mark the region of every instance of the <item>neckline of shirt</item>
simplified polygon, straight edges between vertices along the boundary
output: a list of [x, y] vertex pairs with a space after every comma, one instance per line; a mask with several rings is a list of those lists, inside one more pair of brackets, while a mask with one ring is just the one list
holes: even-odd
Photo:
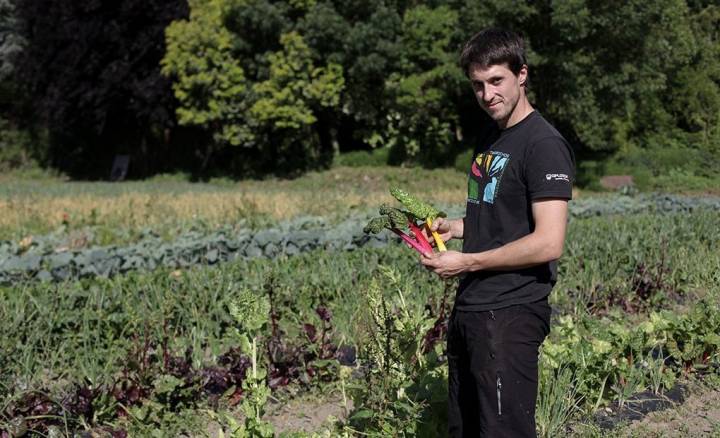
[[502, 135], [504, 135], [513, 131], [517, 128], [529, 121], [530, 119], [535, 117], [538, 113], [537, 109], [532, 109], [534, 110], [527, 114], [524, 118], [513, 125], [509, 127], [504, 129], [500, 129], [501, 136]]

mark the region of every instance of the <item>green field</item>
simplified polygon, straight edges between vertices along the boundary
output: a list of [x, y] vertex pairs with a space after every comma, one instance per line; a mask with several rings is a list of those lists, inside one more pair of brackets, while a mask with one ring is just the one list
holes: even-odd
[[[62, 283], [27, 279], [0, 288], [0, 430], [62, 436], [84, 431], [110, 436], [269, 436], [282, 430], [285, 436], [439, 436], [444, 428], [445, 375], [443, 324], [454, 294], [454, 284], [440, 281], [420, 267], [416, 257], [405, 246], [392, 243], [349, 250], [318, 248], [291, 255], [234, 259], [213, 264], [133, 270], [106, 278], [70, 278]], [[683, 383], [716, 392], [720, 381], [720, 254], [720, 214], [716, 208], [698, 208], [688, 211], [633, 210], [625, 197], [578, 194], [578, 205], [617, 205], [600, 213], [576, 214], [570, 222], [564, 255], [559, 264], [560, 280], [552, 293], [553, 330], [543, 349], [537, 419], [540, 436], [607, 436], [594, 419], [598, 410], [632, 408], [635, 393], [662, 394]], [[327, 217], [329, 226], [362, 215], [374, 205], [391, 201], [385, 190], [391, 185], [403, 185], [437, 203], [462, 206], [463, 174], [435, 171], [341, 168], [291, 181], [189, 183], [162, 180], [114, 185], [15, 181], [0, 188], [0, 201], [17, 207], [2, 224], [3, 236], [12, 239], [112, 228], [106, 239], [84, 244], [88, 249], [100, 244], [126, 245], [140, 240], [143, 227], [155, 228], [168, 243], [191, 231], [211, 233], [219, 227], [254, 233], [304, 215]], [[282, 417], [277, 411], [301, 403], [335, 415], [298, 428], [287, 417], [308, 415], [303, 409], [291, 408]], [[276, 214], [258, 207], [264, 198], [285, 199], [296, 205]], [[53, 223], [50, 212], [61, 204], [72, 218], [66, 225]], [[640, 436], [650, 426], [621, 426], [613, 433]], [[90, 204], [107, 206], [92, 222], [84, 215]], [[153, 200], [136, 209], [134, 202], [145, 197]], [[228, 211], [239, 206], [247, 210], [234, 216]], [[182, 210], [167, 210], [181, 201]]]

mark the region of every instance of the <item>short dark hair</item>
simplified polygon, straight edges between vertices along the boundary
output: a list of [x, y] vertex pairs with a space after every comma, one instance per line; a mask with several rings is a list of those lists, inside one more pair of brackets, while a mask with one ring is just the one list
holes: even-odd
[[466, 75], [469, 75], [470, 65], [474, 63], [484, 67], [488, 67], [495, 65], [507, 64], [508, 68], [516, 75], [518, 75], [522, 67], [527, 64], [525, 50], [525, 46], [523, 38], [518, 34], [507, 30], [496, 28], [488, 28], [479, 32], [469, 39], [463, 48], [460, 58], [460, 65]]

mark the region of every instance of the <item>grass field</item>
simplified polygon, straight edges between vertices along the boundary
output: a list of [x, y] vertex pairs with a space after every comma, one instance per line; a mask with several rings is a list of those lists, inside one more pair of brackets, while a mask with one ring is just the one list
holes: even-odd
[[[438, 436], [443, 429], [446, 366], [443, 360], [443, 327], [455, 285], [445, 284], [419, 267], [416, 257], [403, 245], [376, 248], [365, 247], [351, 251], [314, 251], [288, 257], [241, 259], [213, 266], [133, 272], [107, 279], [91, 278], [55, 283], [31, 281], [0, 288], [0, 431], [30, 430], [63, 436], [79, 430], [115, 436], [229, 436], [242, 428], [250, 437], [281, 430], [290, 436]], [[720, 298], [719, 212], [697, 211], [692, 213], [612, 215], [577, 219], [570, 222], [565, 254], [559, 265], [560, 279], [551, 296], [554, 328], [543, 352], [538, 423], [540, 436], [608, 436], [592, 420], [599, 409], [616, 406], [632, 409], [631, 395], [645, 391], [659, 396], [679, 382], [696, 382], [698, 398], [713, 406], [720, 377]], [[256, 228], [307, 214], [337, 220], [391, 201], [386, 188], [399, 184], [438, 204], [464, 203], [465, 177], [457, 172], [402, 169], [341, 168], [291, 181], [213, 182], [198, 185], [170, 179], [118, 184], [5, 180], [0, 188], [3, 237], [12, 238], [90, 225], [115, 230], [115, 243], [149, 226], [170, 230], [165, 237], [172, 240], [203, 221], [208, 229], [229, 224]], [[617, 427], [617, 436], [678, 436], [671, 420], [657, 427], [648, 419]], [[710, 409], [687, 433], [719, 429]]]

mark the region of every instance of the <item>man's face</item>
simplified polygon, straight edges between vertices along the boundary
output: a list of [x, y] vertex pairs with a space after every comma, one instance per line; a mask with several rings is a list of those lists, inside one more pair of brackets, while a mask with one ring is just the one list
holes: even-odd
[[473, 63], [469, 69], [469, 75], [475, 96], [479, 104], [492, 119], [502, 124], [508, 121], [524, 92], [523, 86], [527, 78], [527, 67], [523, 66], [517, 76], [505, 64], [486, 67]]

